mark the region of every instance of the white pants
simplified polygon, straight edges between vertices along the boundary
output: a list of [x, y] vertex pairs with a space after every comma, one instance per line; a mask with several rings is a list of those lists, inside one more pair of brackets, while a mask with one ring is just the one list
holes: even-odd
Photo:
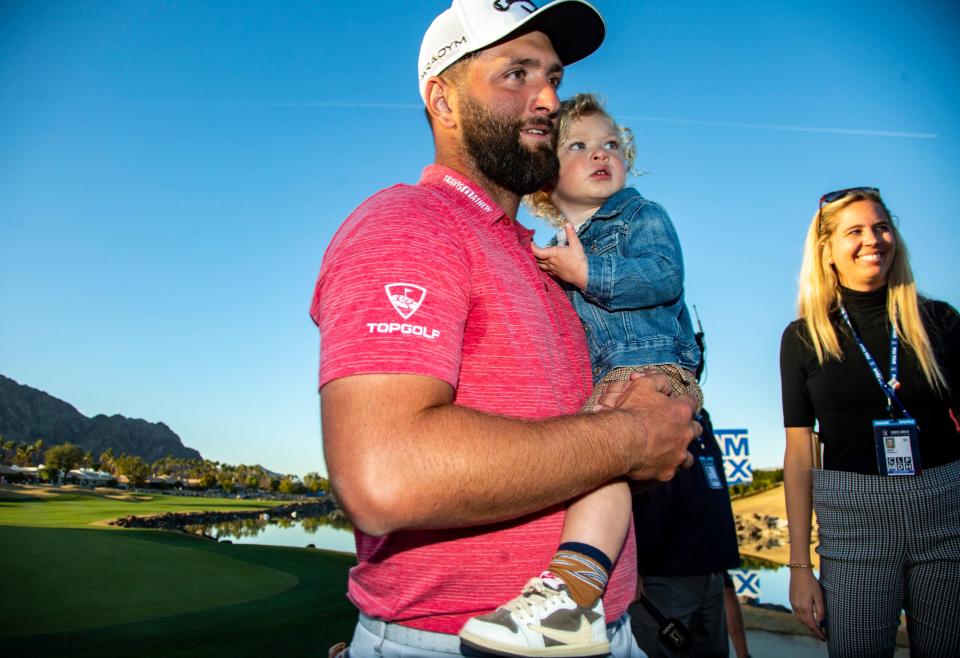
[[[470, 649], [464, 648], [464, 652], [449, 652], [418, 648], [387, 640], [373, 633], [358, 623], [348, 653], [349, 658], [448, 658], [452, 656], [480, 656], [487, 655], [476, 652], [466, 653]], [[607, 627], [608, 638], [610, 642], [611, 656], [615, 658], [647, 658], [645, 653], [639, 649], [632, 633], [629, 614], [625, 613], [621, 618]]]

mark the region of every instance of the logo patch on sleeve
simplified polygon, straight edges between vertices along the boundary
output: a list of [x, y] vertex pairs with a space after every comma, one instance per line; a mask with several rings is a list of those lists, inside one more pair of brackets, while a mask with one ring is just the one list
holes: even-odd
[[[425, 288], [416, 284], [402, 283], [392, 283], [384, 286], [390, 304], [403, 320], [407, 320], [415, 314], [422, 305], [427, 293]], [[391, 334], [398, 333], [403, 336], [416, 336], [430, 340], [436, 340], [441, 334], [441, 330], [408, 323], [392, 322], [367, 322], [366, 325], [370, 334]]]
[[392, 306], [405, 321], [415, 314], [422, 304], [427, 293], [426, 289], [418, 285], [406, 283], [394, 283], [385, 285], [385, 290], [388, 298]]

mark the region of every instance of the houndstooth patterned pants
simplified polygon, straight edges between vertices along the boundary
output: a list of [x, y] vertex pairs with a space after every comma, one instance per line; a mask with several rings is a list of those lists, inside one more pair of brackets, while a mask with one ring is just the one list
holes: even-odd
[[814, 470], [813, 501], [819, 525], [820, 582], [824, 592], [829, 654], [833, 658], [869, 658], [893, 656], [901, 608], [907, 613], [912, 658], [960, 657], [960, 460], [925, 471], [923, 475], [901, 477], [871, 476], [839, 471]]
[[594, 387], [593, 393], [583, 407], [583, 411], [590, 411], [605, 391], [608, 384], [617, 381], [628, 381], [632, 372], [644, 373], [643, 372], [662, 374], [667, 377], [674, 393], [678, 395], [688, 394], [694, 397], [697, 403], [695, 413], [699, 413], [703, 405], [703, 394], [693, 373], [679, 366], [672, 364], [660, 364], [656, 365], [632, 366], [617, 367], [610, 371]]

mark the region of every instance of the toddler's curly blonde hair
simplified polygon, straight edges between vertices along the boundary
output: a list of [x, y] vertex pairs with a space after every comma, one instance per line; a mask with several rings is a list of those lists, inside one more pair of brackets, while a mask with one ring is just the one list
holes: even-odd
[[[638, 174], [633, 168], [636, 153], [636, 146], [632, 132], [629, 128], [619, 125], [607, 111], [599, 97], [590, 93], [577, 94], [561, 103], [558, 122], [558, 150], [563, 146], [573, 123], [585, 116], [599, 114], [607, 118], [619, 133], [627, 175]], [[556, 183], [551, 183], [540, 190], [524, 197], [523, 202], [531, 213], [548, 221], [559, 227], [563, 224], [562, 214], [552, 202], [550, 197]]]

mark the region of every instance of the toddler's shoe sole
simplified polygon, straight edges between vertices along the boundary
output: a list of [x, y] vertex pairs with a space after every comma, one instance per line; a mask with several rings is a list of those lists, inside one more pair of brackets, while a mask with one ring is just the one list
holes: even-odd
[[462, 644], [472, 649], [499, 656], [526, 658], [551, 657], [556, 658], [589, 658], [609, 655], [610, 650], [608, 641], [600, 641], [574, 645], [562, 644], [540, 648], [532, 647], [522, 647], [512, 644], [501, 643], [490, 639], [477, 636], [464, 629], [460, 634]]

